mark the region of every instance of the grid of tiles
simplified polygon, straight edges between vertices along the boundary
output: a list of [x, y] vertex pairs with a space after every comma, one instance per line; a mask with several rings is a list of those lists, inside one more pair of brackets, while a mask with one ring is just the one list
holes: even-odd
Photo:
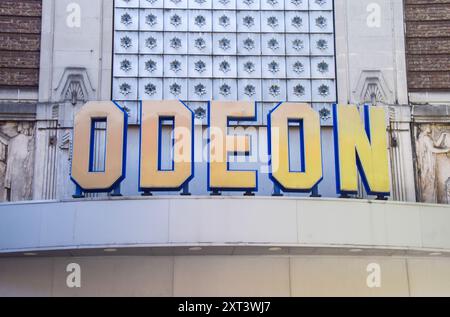
[[115, 34], [113, 78], [113, 98], [120, 101], [179, 99], [194, 102], [212, 100], [254, 100], [263, 102], [296, 101], [315, 103], [330, 103], [336, 100], [335, 81], [333, 0], [115, 0]]

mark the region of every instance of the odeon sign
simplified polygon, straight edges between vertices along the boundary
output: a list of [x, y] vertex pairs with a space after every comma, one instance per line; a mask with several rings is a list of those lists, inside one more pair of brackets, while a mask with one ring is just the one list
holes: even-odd
[[[194, 114], [182, 101], [140, 101], [139, 185], [139, 191], [145, 193], [161, 191], [181, 191], [194, 177]], [[77, 188], [77, 197], [89, 192], [111, 192], [120, 193], [120, 184], [126, 177], [128, 115], [116, 102], [88, 102], [75, 117], [71, 178]], [[367, 193], [382, 198], [389, 196], [390, 185], [385, 114], [384, 108], [365, 106], [362, 121], [358, 107], [350, 105], [333, 105], [334, 137], [337, 193], [343, 195], [356, 193], [358, 189], [358, 171], [361, 176]], [[267, 141], [270, 160], [269, 177], [276, 187], [286, 192], [310, 192], [323, 180], [320, 115], [307, 104], [297, 103], [281, 103], [268, 113]], [[247, 121], [256, 120], [257, 111], [256, 102], [230, 102], [210, 101], [208, 107], [208, 147], [207, 190], [216, 193], [220, 191], [243, 191], [250, 193], [258, 191], [257, 171], [230, 170], [228, 161], [229, 155], [246, 154], [250, 151], [250, 137], [229, 134], [230, 121]], [[106, 144], [104, 170], [96, 171], [93, 166], [94, 138], [94, 128], [97, 121], [106, 122]], [[172, 122], [174, 149], [172, 153], [172, 169], [163, 169], [161, 163], [161, 134], [163, 121]], [[301, 130], [300, 147], [302, 166], [301, 171], [292, 171], [290, 167], [289, 144], [289, 127], [290, 123], [297, 123]]]

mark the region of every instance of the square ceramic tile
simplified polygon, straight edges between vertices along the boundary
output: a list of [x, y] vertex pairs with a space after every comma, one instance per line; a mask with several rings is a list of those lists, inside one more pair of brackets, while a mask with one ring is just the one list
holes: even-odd
[[[332, 10], [333, 8], [333, 0], [309, 0], [309, 9], [312, 10]], [[303, 2], [307, 2], [306, 0]], [[285, 0], [288, 1], [290, 0]]]
[[164, 11], [161, 9], [141, 9], [140, 12], [140, 19], [139, 23], [140, 27], [139, 31], [163, 31], [164, 29]]
[[163, 98], [163, 80], [160, 78], [140, 78], [139, 81], [139, 99], [142, 100], [162, 100]]
[[164, 77], [181, 78], [186, 78], [188, 74], [188, 60], [186, 56], [184, 55], [167, 55], [165, 56], [164, 57]]
[[138, 55], [125, 54], [121, 55], [117, 54], [114, 57], [114, 76], [117, 77], [137, 77], [139, 73]]
[[164, 59], [163, 55], [139, 55], [139, 77], [157, 77], [162, 78], [164, 75]]
[[140, 7], [143, 8], [164, 8], [164, 0], [116, 0], [119, 2], [128, 2], [126, 1], [133, 2], [140, 2]]
[[135, 31], [139, 30], [139, 9], [117, 8], [115, 10], [115, 30], [130, 31]]
[[115, 2], [115, 6], [118, 8], [138, 8], [140, 5], [140, 0], [116, 0]]
[[177, 9], [187, 9], [188, 7], [188, 0], [164, 0], [164, 8]]
[[212, 55], [213, 50], [212, 47], [213, 42], [212, 39], [212, 33], [199, 33], [189, 32], [188, 37], [188, 54], [191, 55]]
[[126, 32], [118, 31], [115, 33], [114, 42], [114, 46], [115, 54], [137, 54], [139, 50], [139, 34], [136, 32]]
[[189, 56], [188, 61], [188, 77], [191, 78], [211, 78], [213, 74], [213, 64], [212, 57], [210, 56]]
[[[140, 32], [138, 42], [139, 40], [139, 53], [144, 54], [164, 54], [164, 36], [163, 32]], [[138, 35], [135, 31], [132, 35]]]
[[188, 83], [188, 99], [194, 101], [208, 101], [212, 99], [212, 80], [207, 80], [201, 79], [191, 78]]
[[186, 79], [180, 78], [165, 78], [164, 81], [164, 99], [170, 100], [177, 99], [185, 100], [187, 99], [188, 87], [187, 88], [188, 83]]
[[189, 28], [189, 32], [212, 32], [212, 21], [213, 15], [211, 10], [190, 10], [189, 13], [189, 22], [188, 20]]
[[[188, 0], [188, 5], [189, 9], [212, 9], [212, 4], [213, 0], [200, 0], [202, 1], [196, 0]], [[221, 1], [216, 1], [219, 2]]]
[[213, 82], [213, 99], [216, 100], [226, 100], [233, 101], [237, 99], [238, 90], [237, 81], [237, 80], [233, 79], [214, 79]]

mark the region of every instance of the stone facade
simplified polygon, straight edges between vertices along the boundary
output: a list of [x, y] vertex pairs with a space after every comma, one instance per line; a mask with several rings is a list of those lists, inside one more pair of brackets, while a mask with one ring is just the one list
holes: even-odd
[[36, 105], [38, 100], [39, 72], [40, 62], [40, 48], [42, 4], [40, 0], [18, 0], [12, 1], [0, 1], [0, 121], [0, 201], [12, 201], [31, 200], [33, 196], [33, 185], [35, 150]]
[[[436, 67], [444, 71], [447, 64], [445, 30], [438, 30], [447, 22], [438, 20], [446, 16], [450, 4], [440, 1], [433, 1], [436, 8], [429, 8], [425, 2], [388, 0], [382, 1], [354, 0], [342, 1], [336, 0], [333, 7], [334, 19], [337, 96], [338, 103], [363, 105], [369, 104], [386, 108], [388, 115], [389, 148], [392, 178], [392, 199], [403, 201], [423, 201], [447, 203], [448, 181], [448, 156], [446, 152], [449, 116], [440, 112], [435, 116], [437, 108], [423, 107], [425, 101], [431, 104], [446, 104], [450, 95], [443, 86], [431, 91], [428, 86], [419, 87], [417, 83], [430, 82], [414, 76], [439, 76]], [[20, 89], [28, 94], [27, 99], [39, 98], [39, 102], [35, 108], [35, 118], [28, 109], [19, 111], [28, 122], [35, 120], [34, 147], [36, 151], [34, 169], [29, 175], [33, 180], [32, 199], [68, 199], [73, 194], [74, 185], [69, 181], [71, 137], [74, 114], [89, 100], [109, 100], [113, 97], [114, 63], [114, 3], [109, 0], [42, 0], [42, 7], [45, 17], [42, 22], [41, 47], [38, 97], [28, 90]], [[135, 161], [137, 165], [138, 116], [136, 107], [131, 103], [126, 105], [130, 113], [129, 152], [130, 166], [122, 190], [125, 195], [137, 195]], [[327, 196], [334, 196], [334, 172], [332, 162], [333, 153], [326, 151], [324, 161], [326, 177], [321, 185], [321, 193]], [[191, 185], [194, 194], [206, 194], [204, 166], [202, 162], [198, 167], [196, 180]], [[201, 109], [197, 100], [189, 106], [197, 112], [196, 129], [199, 135], [205, 128], [206, 109]], [[332, 145], [332, 133], [330, 117], [323, 111], [324, 146]], [[12, 53], [0, 53], [0, 67], [14, 65], [8, 58]], [[29, 8], [39, 2], [29, 0], [17, 7], [26, 14], [31, 14]], [[38, 45], [29, 35], [18, 37], [12, 45], [28, 40], [30, 47]], [[2, 112], [6, 125], [15, 125], [6, 119], [18, 114], [11, 110]], [[261, 190], [263, 195], [271, 193], [270, 182], [262, 181]], [[33, 65], [35, 56], [31, 54], [21, 60], [24, 65]], [[263, 115], [256, 125], [258, 130], [264, 132], [266, 123]], [[5, 169], [6, 156], [0, 153], [0, 169]], [[434, 26], [430, 31], [419, 23], [421, 19]], [[445, 86], [445, 77], [431, 79]], [[6, 141], [10, 136], [1, 136], [3, 154]], [[2, 14], [12, 12], [8, 5], [3, 5]], [[257, 110], [266, 114], [267, 109], [262, 106]], [[423, 176], [433, 172], [434, 176], [429, 179]], [[432, 47], [439, 55], [429, 54]], [[134, 6], [139, 7], [139, 1], [133, 0]], [[367, 197], [362, 189], [359, 197]]]
[[450, 114], [449, 110], [450, 98], [450, 2], [443, 0], [430, 1], [412, 0], [405, 0], [406, 42], [406, 57], [408, 73], [408, 84], [409, 100], [412, 107], [413, 144], [415, 148], [416, 190], [419, 201], [433, 203], [450, 203], [449, 188], [450, 180], [450, 134]]

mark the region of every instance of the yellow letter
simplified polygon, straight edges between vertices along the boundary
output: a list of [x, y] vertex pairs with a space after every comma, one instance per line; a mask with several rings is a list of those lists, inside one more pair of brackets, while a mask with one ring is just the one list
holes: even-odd
[[[270, 178], [276, 183], [285, 191], [310, 192], [322, 179], [321, 127], [319, 115], [308, 104], [286, 103], [282, 103], [268, 114], [269, 150], [269, 154], [271, 157], [271, 171]], [[289, 123], [300, 123], [301, 141], [299, 145], [302, 159], [302, 172], [292, 172], [290, 168], [289, 149]]]
[[[74, 127], [73, 153], [71, 179], [83, 190], [87, 192], [108, 192], [112, 190], [114, 186], [121, 182], [125, 176], [127, 121], [128, 116], [126, 112], [112, 101], [106, 102], [89, 102], [79, 111], [75, 118]], [[93, 171], [92, 161], [93, 155], [93, 143], [92, 136], [95, 122], [101, 120], [106, 121], [106, 153], [105, 170], [101, 172]]]
[[390, 189], [388, 157], [385, 115], [384, 108], [364, 106], [365, 126], [361, 121], [360, 114], [356, 106], [335, 105], [333, 110], [335, 123], [334, 130], [336, 163], [337, 161], [336, 171], [337, 189], [338, 193], [356, 193], [358, 189], [358, 179], [357, 174], [359, 170], [367, 193], [371, 195], [389, 195]]
[[230, 190], [253, 191], [257, 188], [257, 171], [230, 171], [228, 168], [228, 155], [231, 153], [248, 153], [250, 150], [250, 142], [248, 136], [228, 135], [228, 120], [253, 120], [256, 116], [256, 107], [255, 103], [249, 102], [216, 102], [210, 102], [209, 111], [209, 152], [210, 156], [209, 160], [208, 187], [209, 190]]
[[[193, 128], [194, 120], [192, 111], [180, 101], [143, 101], [141, 108], [141, 130], [140, 153], [140, 191], [176, 191], [181, 189], [193, 176], [194, 169], [193, 154]], [[161, 124], [163, 120], [173, 120], [173, 168], [169, 171], [161, 170]]]

